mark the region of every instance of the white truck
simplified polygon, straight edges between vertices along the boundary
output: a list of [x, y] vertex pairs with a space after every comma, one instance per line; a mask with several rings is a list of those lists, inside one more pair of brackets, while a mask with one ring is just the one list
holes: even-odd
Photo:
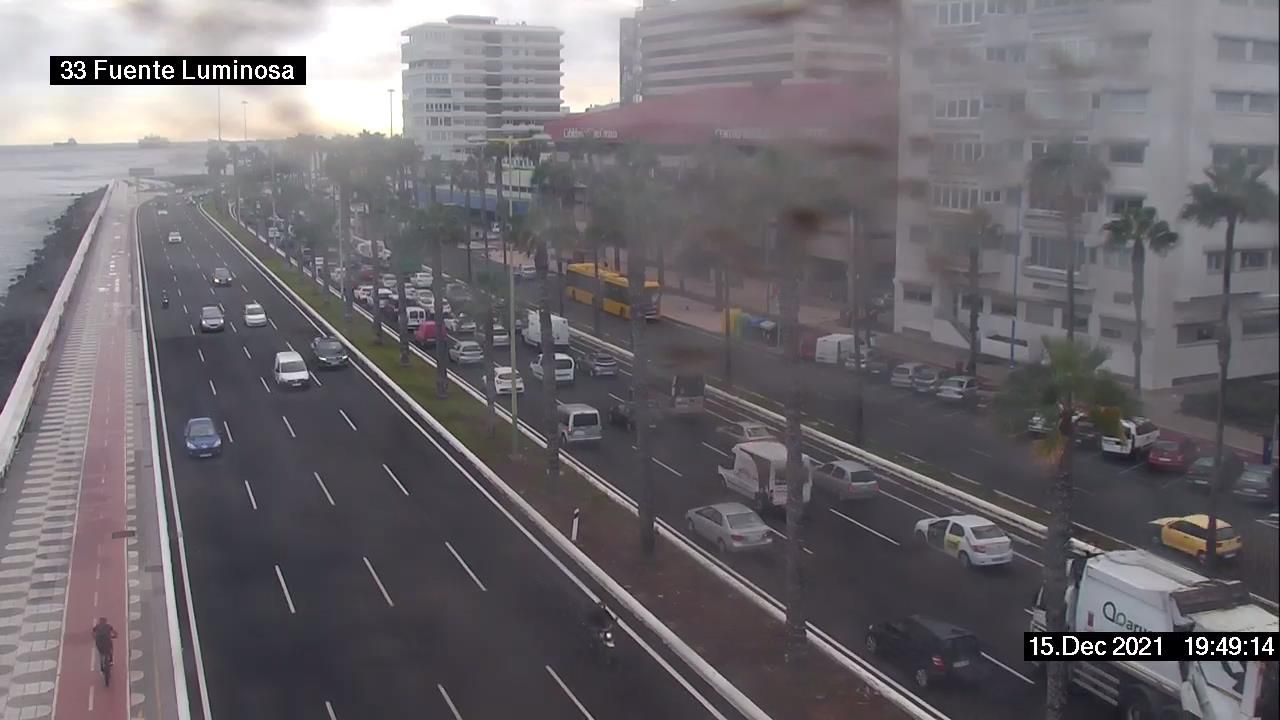
[[[541, 324], [538, 310], [530, 309], [527, 313], [525, 326], [522, 331], [522, 337], [525, 343], [534, 348], [541, 348]], [[551, 318], [553, 343], [556, 349], [563, 350], [570, 346], [570, 333], [568, 319], [552, 313]]]
[[[736, 444], [732, 450], [733, 466], [718, 468], [724, 487], [728, 490], [746, 498], [757, 511], [763, 512], [772, 508], [785, 509], [788, 497], [786, 478], [787, 449], [783, 443], [769, 440], [760, 440]], [[815, 462], [809, 455], [802, 456], [805, 472], [803, 502], [809, 503], [812, 486], [812, 472]]]
[[[1212, 580], [1142, 550], [1122, 550], [1071, 559], [1068, 566], [1067, 631], [1079, 632], [1276, 632], [1280, 627], [1277, 617], [1253, 602], [1245, 586], [1237, 581]], [[1172, 661], [1095, 662], [1076, 660], [1070, 666], [1072, 684], [1120, 709], [1122, 717], [1135, 720], [1164, 720], [1168, 718], [1197, 718], [1201, 720], [1250, 720], [1263, 717], [1264, 664], [1259, 662], [1211, 661], [1180, 663]], [[1042, 587], [1031, 610], [1030, 631], [1046, 630]]]

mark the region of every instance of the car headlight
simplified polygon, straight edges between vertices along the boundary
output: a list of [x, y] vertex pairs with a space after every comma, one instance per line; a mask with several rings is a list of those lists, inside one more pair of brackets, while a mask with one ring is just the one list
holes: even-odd
[[196, 449], [194, 443], [189, 439], [185, 440], [185, 445], [188, 450], [192, 450]]

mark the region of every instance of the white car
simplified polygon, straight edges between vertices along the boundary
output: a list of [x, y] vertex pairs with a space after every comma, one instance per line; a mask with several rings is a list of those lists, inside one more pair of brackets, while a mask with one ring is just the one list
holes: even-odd
[[393, 274], [388, 273], [381, 275], [380, 280], [381, 286], [388, 289], [393, 289], [397, 286], [398, 278]]
[[717, 432], [728, 437], [735, 443], [740, 443], [763, 440], [777, 440], [772, 430], [762, 423], [753, 421], [735, 421], [717, 428]]
[[457, 340], [451, 337], [449, 339], [450, 343], [448, 354], [450, 361], [459, 364], [474, 364], [483, 361], [483, 351], [480, 345], [474, 341], [466, 340]]
[[474, 320], [464, 314], [459, 314], [455, 316], [446, 318], [444, 324], [447, 331], [452, 334], [471, 334], [476, 332], [477, 327]]
[[955, 515], [945, 517], [925, 519], [916, 523], [913, 535], [920, 542], [958, 558], [965, 567], [1009, 564], [1013, 556], [1011, 540], [1005, 532], [989, 520], [975, 515]]
[[373, 285], [364, 284], [356, 287], [353, 292], [354, 298], [357, 301], [361, 303], [368, 303], [373, 291]]
[[415, 288], [422, 289], [430, 288], [433, 283], [433, 276], [431, 272], [427, 271], [415, 273], [411, 279], [411, 283]]
[[[554, 375], [556, 384], [574, 383], [576, 363], [571, 356], [561, 353], [555, 353], [554, 359], [555, 365]], [[531, 363], [531, 374], [537, 380], [542, 381], [544, 377], [542, 362], [543, 355], [539, 354]]]
[[267, 325], [268, 321], [265, 311], [261, 305], [257, 303], [250, 303], [245, 305], [244, 310], [244, 324], [248, 327], [261, 327]]
[[170, 244], [177, 244], [182, 243], [183, 240], [180, 232], [176, 231], [170, 231], [168, 235], [167, 242]]
[[276, 354], [273, 369], [273, 376], [277, 386], [296, 387], [306, 387], [310, 382], [310, 374], [307, 366], [301, 355], [294, 351], [283, 351]]
[[525, 263], [517, 266], [513, 271], [516, 279], [521, 280], [528, 280], [537, 279], [536, 266], [532, 263]]
[[[494, 323], [493, 328], [493, 336], [492, 340], [494, 348], [501, 347], [509, 347], [510, 343], [510, 336], [504, 326], [498, 323]], [[480, 327], [477, 331], [478, 339], [485, 340], [484, 328]]]
[[[522, 376], [518, 373], [513, 372], [511, 368], [507, 366], [496, 366], [494, 369], [494, 382], [495, 394], [500, 395], [510, 395], [513, 391], [513, 378], [514, 380], [514, 392], [518, 394], [524, 392], [525, 386]], [[484, 381], [488, 382], [488, 376], [484, 376]]]

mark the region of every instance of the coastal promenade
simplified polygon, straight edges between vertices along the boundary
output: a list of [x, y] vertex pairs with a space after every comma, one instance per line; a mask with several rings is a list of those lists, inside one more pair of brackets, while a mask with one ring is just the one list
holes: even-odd
[[[184, 678], [177, 672], [172, 601], [166, 593], [163, 507], [158, 507], [141, 315], [137, 294], [134, 210], [138, 201], [134, 188], [119, 182], [106, 194], [99, 221], [86, 237], [83, 263], [66, 277], [71, 292], [35, 391], [26, 426], [6, 474], [0, 502], [0, 541], [5, 545], [0, 567], [0, 720], [63, 719], [187, 718]], [[118, 632], [110, 687], [105, 686], [90, 631], [98, 617], [106, 617]]]

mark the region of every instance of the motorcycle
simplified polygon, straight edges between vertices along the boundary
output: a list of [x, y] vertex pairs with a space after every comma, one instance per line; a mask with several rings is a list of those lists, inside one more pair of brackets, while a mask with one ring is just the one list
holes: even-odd
[[612, 627], [596, 629], [594, 633], [593, 651], [599, 661], [609, 668], [615, 668], [617, 664], [617, 650]]
[[170, 303], [169, 297], [165, 293], [162, 297], [162, 308], [168, 308]]

